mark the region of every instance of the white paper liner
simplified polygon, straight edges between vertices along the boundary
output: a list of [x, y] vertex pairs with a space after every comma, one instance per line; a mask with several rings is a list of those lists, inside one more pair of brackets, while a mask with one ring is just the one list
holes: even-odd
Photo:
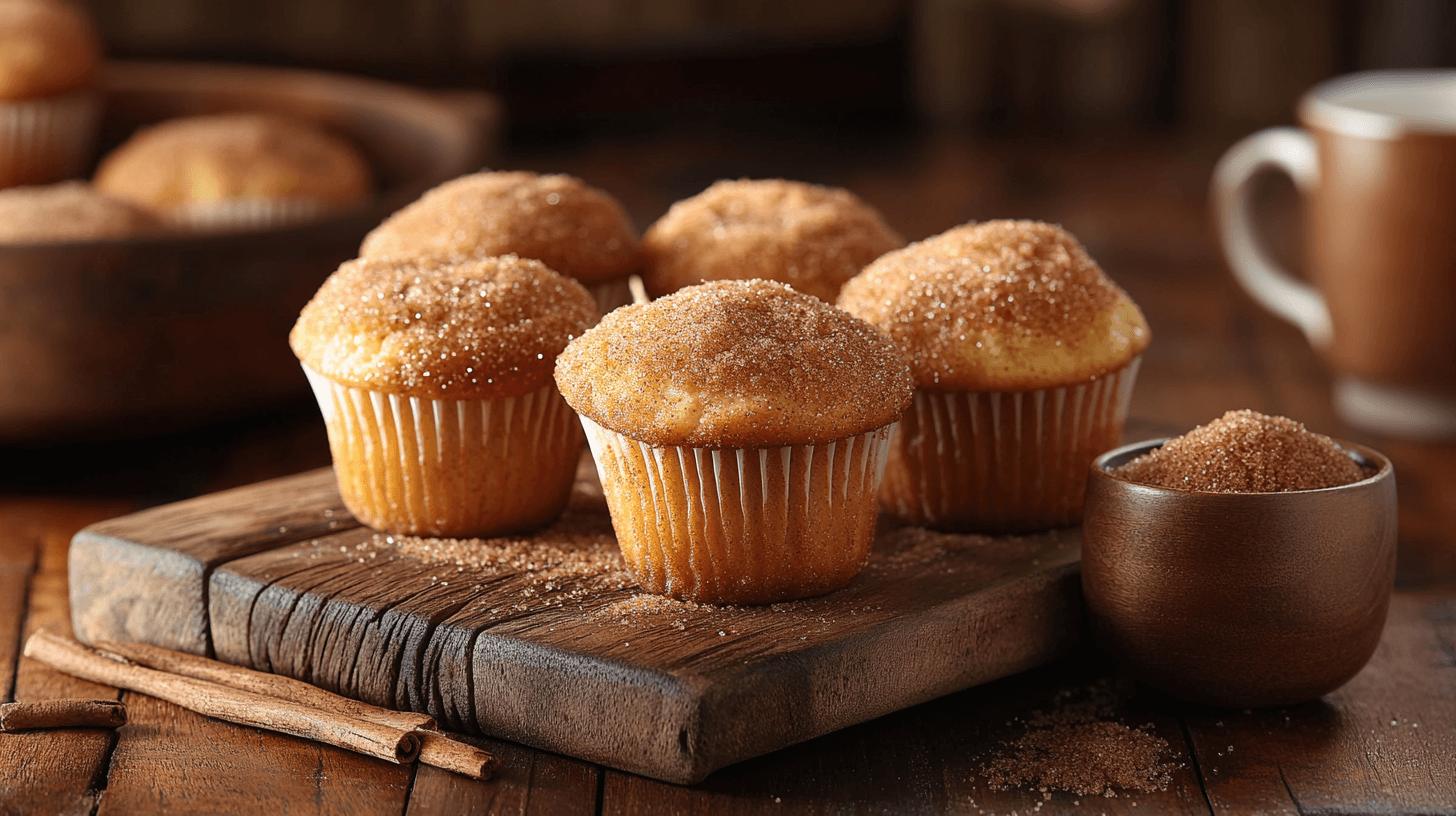
[[318, 220], [334, 209], [318, 201], [298, 198], [237, 198], [189, 202], [172, 207], [163, 213], [163, 218], [175, 228], [193, 232], [228, 232], [262, 230], [312, 222]]
[[367, 524], [391, 532], [460, 537], [489, 535], [537, 527], [554, 519], [566, 505], [578, 461], [582, 433], [573, 413], [553, 384], [519, 397], [477, 400], [438, 400], [392, 395], [343, 385], [303, 368], [324, 415], [342, 497], [352, 513]]
[[848, 584], [867, 561], [878, 513], [877, 494], [894, 425], [828, 443], [763, 449], [716, 449], [651, 446], [603, 428], [584, 416], [580, 418], [595, 460], [624, 558], [632, 574], [646, 591], [713, 603], [763, 603], [821, 594]]
[[941, 529], [986, 532], [1017, 532], [1073, 525], [1080, 520], [1088, 468], [1095, 457], [1119, 444], [1140, 360], [1136, 358], [1128, 367], [1076, 386], [1020, 392], [930, 392], [917, 389], [912, 406], [902, 420], [899, 438], [891, 451], [881, 497], [887, 511], [914, 524]]
[[84, 168], [92, 149], [100, 114], [100, 99], [94, 92], [86, 91], [59, 96], [0, 103], [0, 186], [49, 183], [78, 176]]

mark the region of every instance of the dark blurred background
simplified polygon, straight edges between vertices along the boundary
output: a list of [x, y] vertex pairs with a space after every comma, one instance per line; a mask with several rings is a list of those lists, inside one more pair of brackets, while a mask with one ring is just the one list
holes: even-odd
[[[1334, 429], [1317, 360], [1294, 329], [1275, 322], [1234, 289], [1212, 239], [1205, 202], [1212, 163], [1235, 140], [1263, 126], [1293, 122], [1297, 96], [1322, 78], [1366, 68], [1456, 66], [1456, 2], [1442, 0], [551, 0], [85, 0], [97, 16], [112, 58], [225, 61], [356, 73], [440, 91], [486, 91], [500, 100], [505, 119], [494, 128], [489, 162], [495, 167], [572, 173], [617, 195], [640, 228], [719, 178], [779, 176], [847, 187], [873, 204], [910, 241], [970, 220], [1025, 216], [1064, 224], [1161, 323], [1133, 409], [1141, 437], [1181, 431], [1214, 415], [1209, 405], [1283, 409], [1326, 431]], [[180, 422], [167, 438], [68, 441], [46, 438], [0, 450], [9, 461], [0, 491], [134, 494], [154, 503], [329, 464], [322, 425], [300, 377], [297, 402], [210, 426]], [[1299, 269], [1298, 200], [1287, 178], [1268, 177], [1258, 215], [1275, 256]], [[1250, 386], [1245, 369], [1295, 372], [1320, 401], [1286, 407], [1277, 388]], [[1299, 356], [1287, 365], [1256, 342], [1262, 332], [1277, 332]], [[1198, 371], [1181, 385], [1159, 388], [1159, 370]]]
[[1236, 133], [1289, 119], [1298, 94], [1321, 78], [1358, 69], [1456, 65], [1456, 4], [1441, 0], [754, 0], [89, 0], [114, 57], [217, 59], [346, 71], [437, 88], [485, 89], [501, 96], [510, 115], [505, 144], [752, 122], [757, 128], [798, 123], [894, 127], [928, 122], [1010, 134], [1188, 130]]

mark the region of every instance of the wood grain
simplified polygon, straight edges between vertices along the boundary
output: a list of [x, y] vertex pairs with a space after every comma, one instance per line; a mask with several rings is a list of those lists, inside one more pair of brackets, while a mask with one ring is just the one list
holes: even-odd
[[[1032, 813], [1207, 814], [1176, 715], [1159, 707], [1162, 700], [1116, 678], [1107, 662], [1089, 654], [1079, 654], [1046, 667], [957, 693], [720, 770], [698, 786], [682, 787], [609, 771], [603, 791], [603, 815], [706, 813], [746, 816], [750, 814], [927, 813], [986, 814]], [[1163, 761], [1178, 764], [1167, 790], [1147, 792], [1119, 790], [1114, 798], [1022, 787], [996, 791], [987, 785], [981, 768], [1026, 732], [1039, 715], [1075, 708], [1085, 709], [1090, 719], [1147, 727], [1170, 744]]]
[[417, 771], [405, 816], [486, 816], [494, 814], [517, 816], [591, 816], [596, 813], [598, 784], [603, 770], [593, 765], [567, 757], [542, 752], [510, 743], [479, 737], [451, 735], [490, 752], [501, 759], [501, 764], [489, 781], [475, 780], [435, 768], [421, 766]]
[[129, 695], [130, 723], [121, 731], [97, 814], [185, 814], [290, 813], [306, 808], [309, 813], [370, 816], [396, 816], [405, 809], [413, 766], [399, 765], [300, 739], [212, 719], [144, 695]]
[[[90, 598], [75, 617], [94, 640], [135, 639], [186, 651], [213, 651], [223, 661], [294, 678], [378, 706], [429, 713], [448, 729], [478, 731], [677, 782], [698, 780], [715, 768], [1045, 662], [1079, 637], [1076, 530], [1018, 538], [946, 536], [883, 524], [870, 564], [852, 586], [823, 598], [765, 607], [673, 606], [640, 615], [599, 496], [591, 484], [581, 484], [563, 520], [530, 538], [471, 545], [378, 535], [344, 517], [326, 470], [159, 508], [87, 528], [72, 551], [73, 596]], [[154, 623], [158, 618], [187, 621], [183, 627]]]
[[12, 700], [16, 669], [27, 605], [27, 588], [37, 560], [37, 542], [34, 535], [28, 534], [26, 520], [31, 513], [39, 512], [36, 508], [8, 501], [0, 509], [0, 700]]
[[427, 715], [395, 711], [372, 706], [328, 692], [297, 680], [279, 675], [260, 672], [197, 656], [137, 643], [99, 642], [93, 645], [104, 654], [121, 656], [135, 663], [164, 672], [219, 684], [232, 688], [341, 714], [351, 717], [406, 730], [435, 728], [435, 721]]
[[[115, 738], [112, 729], [80, 728], [59, 732], [0, 733], [0, 803], [7, 812], [34, 813], [91, 814], [99, 788], [104, 787], [106, 763]], [[0, 547], [14, 563], [33, 557], [35, 566], [28, 591], [12, 597], [28, 600], [22, 636], [42, 627], [69, 632], [66, 584], [66, 547], [73, 532], [85, 525], [123, 510], [116, 502], [46, 502], [6, 505], [0, 509], [0, 530], [4, 531]], [[22, 657], [15, 666], [14, 698], [33, 701], [63, 698], [118, 699], [117, 689], [76, 679]], [[19, 655], [19, 636], [11, 646], [11, 655]]]
[[1392, 605], [1385, 635], [1369, 665], [1345, 686], [1316, 701], [1291, 708], [1194, 712], [1186, 720], [1214, 812], [1365, 813], [1456, 813], [1456, 777], [1451, 771], [1456, 751], [1456, 686], [1451, 682], [1450, 667], [1456, 664], [1456, 604], [1447, 594], [1397, 595]]
[[[322, 469], [303, 476], [269, 482], [155, 508], [88, 527], [76, 535], [71, 551], [70, 595], [76, 635], [83, 641], [140, 641], [193, 654], [210, 655], [207, 612], [207, 582], [211, 569], [218, 563], [285, 543], [357, 526], [338, 497], [331, 469]], [[261, 499], [277, 509], [262, 518], [252, 510]], [[160, 533], [160, 537], [139, 549], [136, 537]]]

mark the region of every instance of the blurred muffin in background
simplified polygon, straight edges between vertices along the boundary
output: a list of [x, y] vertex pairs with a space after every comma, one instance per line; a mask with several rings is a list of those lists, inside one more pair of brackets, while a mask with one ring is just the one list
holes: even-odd
[[0, 186], [47, 183], [78, 175], [92, 149], [100, 110], [99, 98], [92, 89], [102, 57], [102, 44], [94, 23], [85, 7], [67, 0], [0, 0]]
[[847, 190], [778, 179], [719, 181], [700, 194], [674, 204], [644, 235], [644, 281], [651, 296], [659, 297], [705, 281], [754, 278], [779, 281], [833, 304], [842, 285], [880, 255], [905, 245], [904, 240], [888, 226], [880, 214]]
[[621, 204], [609, 194], [569, 175], [541, 175], [521, 170], [475, 173], [442, 183], [384, 221], [365, 238], [360, 249], [361, 257], [429, 257], [453, 261], [508, 254], [539, 260], [558, 273], [573, 277], [589, 289], [603, 314], [632, 301], [626, 280], [639, 267], [640, 247], [637, 233]]
[[164, 226], [154, 215], [127, 202], [97, 192], [85, 181], [68, 181], [51, 185], [14, 187], [0, 191], [0, 244], [44, 244], [115, 240], [158, 235], [166, 231]]
[[102, 160], [93, 183], [101, 192], [137, 203], [179, 228], [202, 232], [260, 229], [306, 223], [366, 203], [373, 193], [373, 177], [368, 163], [354, 145], [312, 123], [271, 113], [232, 113], [174, 119], [141, 129]]

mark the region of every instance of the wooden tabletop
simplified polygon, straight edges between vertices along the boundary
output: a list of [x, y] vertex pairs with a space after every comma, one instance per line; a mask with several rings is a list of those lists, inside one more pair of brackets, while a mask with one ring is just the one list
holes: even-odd
[[[131, 723], [115, 732], [97, 729], [0, 734], [0, 811], [11, 813], [528, 813], [532, 814], [815, 813], [1456, 813], [1456, 446], [1387, 439], [1348, 428], [1331, 411], [1328, 373], [1297, 331], [1264, 314], [1234, 287], [1211, 237], [1205, 206], [1207, 179], [1223, 141], [1150, 140], [1014, 145], [977, 143], [955, 136], [884, 134], [844, 139], [825, 131], [606, 139], [582, 145], [514, 149], [509, 165], [575, 173], [619, 195], [641, 226], [718, 177], [782, 175], [850, 187], [877, 207], [909, 238], [918, 239], [973, 218], [1030, 217], [1063, 223], [1144, 308], [1154, 331], [1132, 402], [1131, 439], [1177, 433], [1238, 407], [1291, 416], [1320, 432], [1370, 445], [1393, 459], [1399, 483], [1400, 545], [1396, 594], [1382, 642], [1368, 666], [1347, 685], [1317, 701], [1280, 710], [1223, 710], [1183, 704], [1124, 678], [1113, 663], [1090, 650], [1039, 669], [951, 695], [718, 771], [696, 787], [675, 786], [509, 743], [471, 737], [504, 759], [496, 779], [477, 782], [436, 769], [398, 766], [292, 738], [215, 721], [151, 698], [76, 680], [18, 656], [23, 637], [40, 627], [68, 631], [66, 556], [71, 535], [86, 524], [146, 506], [327, 465], [329, 452], [315, 408], [305, 404], [160, 438], [114, 441], [49, 440], [0, 450], [8, 465], [0, 475], [0, 701], [79, 697], [125, 700]], [[1025, 788], [992, 789], [984, 769], [1042, 714], [1095, 698], [1105, 719], [1145, 729], [1169, 743], [1170, 783], [1160, 792], [1119, 791], [1113, 798]], [[1275, 190], [1270, 211], [1276, 245], [1289, 239], [1293, 211]]]

